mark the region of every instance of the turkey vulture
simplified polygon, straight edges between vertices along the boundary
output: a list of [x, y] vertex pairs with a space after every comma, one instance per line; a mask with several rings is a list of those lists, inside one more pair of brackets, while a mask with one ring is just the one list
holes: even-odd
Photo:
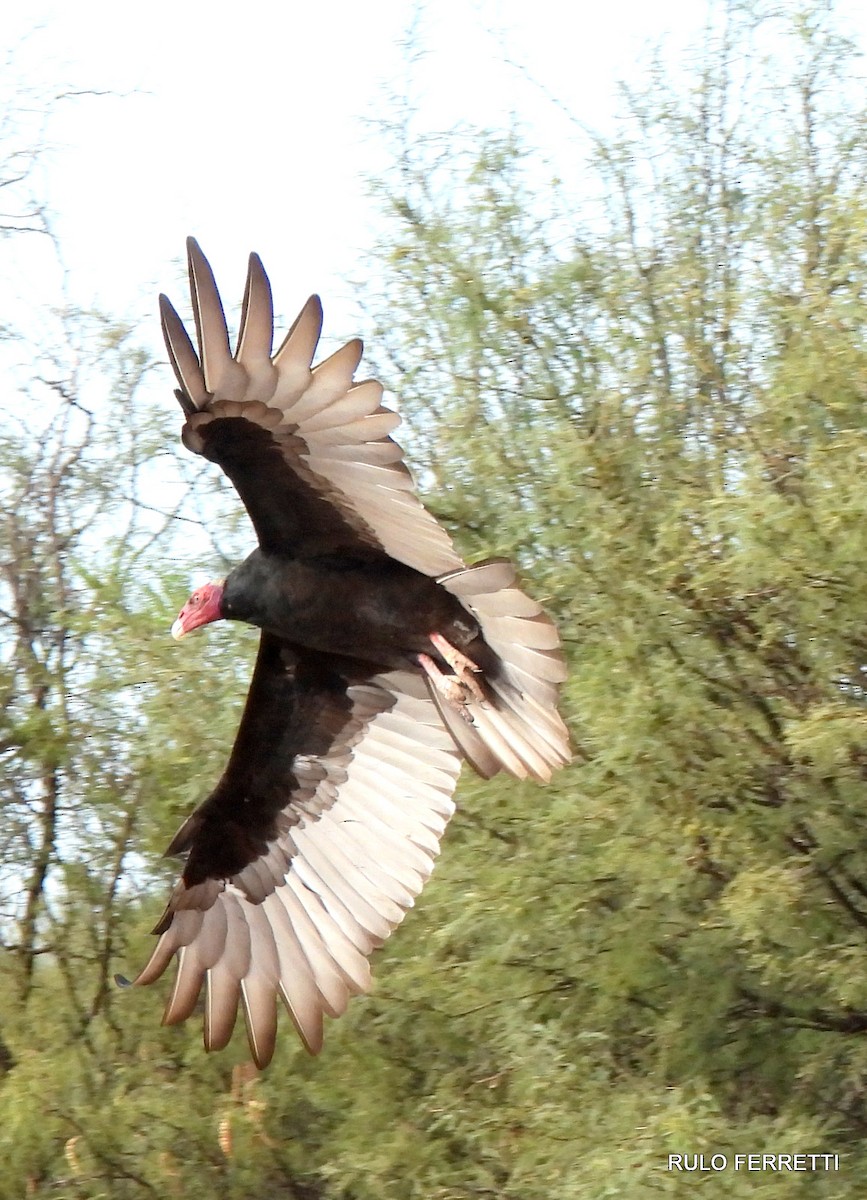
[[368, 957], [400, 922], [429, 876], [449, 816], [462, 756], [486, 779], [501, 770], [546, 782], [569, 758], [568, 735], [555, 707], [565, 668], [554, 624], [516, 584], [514, 569], [502, 558], [465, 566], [447, 534], [418, 501], [400, 448], [390, 437], [400, 418], [383, 405], [378, 381], [352, 382], [363, 348], [356, 339], [311, 369], [323, 317], [318, 297], [308, 300], [277, 353], [272, 355], [273, 313], [270, 285], [258, 256], [251, 254], [236, 354], [230, 352], [225, 316], [211, 269], [194, 239], [188, 240], [188, 260], [198, 353], [168, 298], [160, 297], [163, 330], [184, 413], [183, 444], [221, 467], [238, 490], [258, 537], [258, 547], [223, 580], [196, 589], [172, 628], [176, 638], [219, 618], [247, 621], [262, 630], [258, 655], [240, 727], [222, 779], [176, 834], [166, 853], [184, 858], [183, 873], [156, 928], [160, 940], [135, 984], [153, 983], [177, 955], [177, 974], [163, 1022], [178, 1023], [193, 1013], [204, 981], [204, 1042], [209, 1050], [226, 1046], [242, 1002], [253, 1060], [262, 1068], [272, 1059], [280, 996], [307, 1050], [316, 1054], [323, 1043], [323, 1014], [337, 1017], [370, 983]]

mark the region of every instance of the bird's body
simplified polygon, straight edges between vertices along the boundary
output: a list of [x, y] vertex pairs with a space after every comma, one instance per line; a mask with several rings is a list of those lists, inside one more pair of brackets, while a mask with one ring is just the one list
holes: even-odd
[[460, 602], [433, 579], [382, 554], [359, 557], [332, 555], [301, 558], [255, 550], [226, 577], [222, 608], [224, 617], [243, 621], [308, 649], [357, 659], [384, 667], [415, 667], [418, 654], [431, 650], [430, 634], [436, 630], [464, 651], [478, 636], [478, 625]]
[[400, 419], [381, 404], [382, 388], [376, 381], [353, 382], [362, 344], [353, 341], [312, 369], [322, 316], [318, 298], [310, 298], [277, 353], [272, 353], [273, 317], [270, 284], [256, 255], [251, 256], [236, 354], [231, 355], [223, 310], [209, 264], [190, 238], [189, 266], [198, 351], [167, 298], [161, 297], [163, 328], [184, 414], [183, 443], [225, 470], [247, 508], [260, 545], [222, 581], [196, 589], [171, 630], [176, 638], [219, 618], [244, 621], [262, 630], [258, 656], [240, 728], [222, 779], [176, 834], [167, 852], [185, 859], [181, 878], [155, 931], [160, 940], [136, 984], [153, 983], [177, 956], [177, 976], [163, 1019], [171, 1025], [190, 1016], [205, 984], [204, 1029], [207, 1049], [225, 1047], [242, 1004], [254, 1060], [262, 1067], [271, 1059], [276, 1039], [276, 999], [281, 997], [307, 1049], [321, 1049], [324, 1015], [337, 1016], [370, 984], [368, 956], [400, 922], [429, 875], [454, 804], [452, 797], [463, 757], [485, 778], [502, 771], [544, 782], [569, 759], [568, 735], [556, 707], [565, 669], [556, 629], [538, 604], [519, 589], [510, 563], [497, 558], [467, 567], [448, 536], [418, 500], [400, 448], [389, 436]]

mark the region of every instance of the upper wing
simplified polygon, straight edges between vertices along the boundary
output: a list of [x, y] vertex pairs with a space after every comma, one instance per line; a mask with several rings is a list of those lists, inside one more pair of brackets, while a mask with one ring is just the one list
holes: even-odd
[[322, 311], [318, 296], [309, 299], [277, 353], [272, 356], [273, 308], [270, 285], [258, 256], [251, 254], [236, 354], [232, 358], [224, 313], [211, 268], [194, 239], [187, 240], [192, 302], [199, 347], [198, 355], [179, 317], [165, 295], [160, 297], [163, 333], [180, 389], [178, 397], [187, 415], [182, 437], [187, 448], [220, 464], [238, 490], [264, 549], [300, 555], [341, 551], [384, 553], [424, 573], [435, 576], [463, 566], [448, 535], [418, 501], [401, 449], [388, 435], [400, 423], [397, 414], [381, 406], [382, 387], [377, 381], [352, 382], [363, 349], [360, 340], [352, 341], [312, 370], [311, 365], [321, 329]]
[[352, 995], [367, 990], [370, 978], [367, 957], [400, 922], [432, 870], [440, 838], [451, 813], [460, 760], [422, 681], [411, 672], [395, 671], [366, 676], [363, 666], [297, 650], [272, 635], [263, 634], [247, 704], [228, 766], [215, 790], [178, 832], [167, 852], [187, 855], [183, 875], [155, 932], [162, 936], [136, 984], [152, 983], [178, 954], [177, 978], [163, 1018], [166, 1024], [180, 1022], [191, 1014], [206, 981], [204, 1040], [208, 1050], [227, 1045], [242, 1000], [253, 1058], [261, 1068], [271, 1060], [276, 1036], [276, 996], [281, 996], [306, 1047], [315, 1054], [322, 1047], [323, 1015], [340, 1016]]

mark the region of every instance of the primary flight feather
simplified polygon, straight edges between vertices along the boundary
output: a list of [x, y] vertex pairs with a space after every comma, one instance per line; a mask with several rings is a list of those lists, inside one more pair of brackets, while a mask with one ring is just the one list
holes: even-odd
[[400, 448], [390, 437], [400, 418], [382, 405], [381, 384], [352, 381], [363, 347], [355, 340], [312, 368], [323, 316], [318, 297], [310, 298], [275, 354], [271, 287], [258, 256], [251, 254], [236, 353], [231, 353], [223, 308], [209, 264], [194, 239], [188, 239], [188, 259], [197, 350], [167, 297], [159, 297], [163, 330], [185, 417], [184, 446], [219, 465], [237, 488], [260, 544], [226, 579], [195, 590], [172, 627], [175, 638], [222, 617], [244, 621], [261, 629], [260, 647], [241, 724], [224, 774], [213, 791], [178, 831], [167, 852], [184, 857], [184, 869], [156, 930], [160, 940], [136, 984], [152, 983], [177, 956], [177, 973], [163, 1021], [177, 1023], [192, 1014], [205, 983], [204, 1038], [208, 1050], [226, 1046], [242, 1006], [253, 1059], [264, 1067], [274, 1054], [279, 996], [308, 1051], [321, 1049], [324, 1015], [337, 1017], [370, 983], [368, 957], [400, 922], [430, 874], [449, 815], [462, 756], [485, 778], [502, 771], [543, 781], [569, 760], [568, 735], [555, 707], [565, 670], [556, 629], [538, 604], [518, 588], [511, 564], [498, 558], [468, 567], [417, 497]]

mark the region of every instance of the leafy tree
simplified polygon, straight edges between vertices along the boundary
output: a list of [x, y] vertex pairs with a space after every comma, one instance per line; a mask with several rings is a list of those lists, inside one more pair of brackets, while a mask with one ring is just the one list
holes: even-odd
[[[160, 1030], [153, 991], [115, 993], [109, 978], [141, 959], [164, 882], [153, 856], [222, 764], [244, 679], [226, 670], [242, 634], [216, 631], [180, 660], [161, 633], [185, 580], [176, 538], [198, 514], [165, 450], [167, 422], [137, 386], [149, 368], [128, 334], [73, 320], [75, 352], [38, 369], [25, 429], [7, 421], [0, 449], [5, 480], [0, 629], [5, 822], [0, 1107], [0, 1195], [292, 1197], [296, 1200], [508, 1200], [691, 1194], [699, 1179], [664, 1170], [668, 1153], [839, 1152], [839, 1173], [701, 1176], [708, 1195], [857, 1197], [864, 1172], [867, 864], [861, 817], [865, 785], [864, 504], [867, 266], [867, 127], [854, 57], [823, 2], [783, 14], [734, 1], [722, 10], [684, 77], [662, 62], [625, 95], [618, 135], [596, 139], [589, 155], [592, 205], [545, 180], [516, 130], [439, 144], [396, 126], [399, 161], [380, 191], [391, 216], [381, 254], [386, 300], [367, 294], [372, 346], [404, 409], [422, 484], [468, 556], [513, 554], [560, 620], [574, 666], [565, 704], [573, 724], [577, 763], [546, 789], [465, 778], [442, 860], [416, 911], [378, 958], [376, 990], [330, 1030], [323, 1057], [310, 1061], [286, 1030], [269, 1073], [251, 1073], [240, 1037], [225, 1055], [204, 1058], [197, 1029]], [[176, 505], [152, 512], [149, 481], [170, 471]]]

